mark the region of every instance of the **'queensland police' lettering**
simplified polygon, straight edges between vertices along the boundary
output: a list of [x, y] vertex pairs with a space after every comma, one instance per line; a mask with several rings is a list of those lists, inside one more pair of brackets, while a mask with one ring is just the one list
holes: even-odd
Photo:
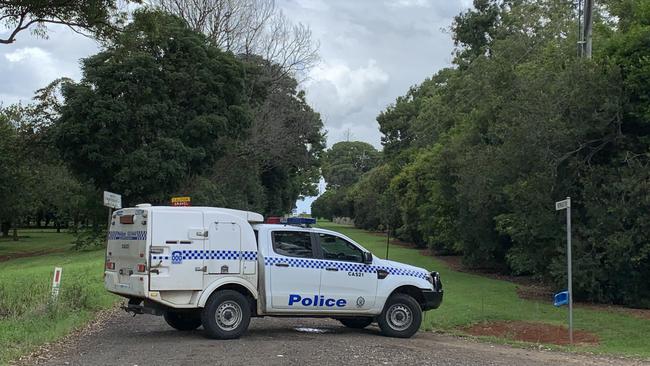
[[321, 306], [332, 307], [345, 307], [347, 303], [345, 299], [339, 299], [327, 298], [326, 300], [324, 296], [315, 295], [312, 297], [307, 297], [303, 298], [297, 294], [290, 294], [289, 297], [288, 305], [291, 306], [298, 303], [304, 306], [323, 307]]

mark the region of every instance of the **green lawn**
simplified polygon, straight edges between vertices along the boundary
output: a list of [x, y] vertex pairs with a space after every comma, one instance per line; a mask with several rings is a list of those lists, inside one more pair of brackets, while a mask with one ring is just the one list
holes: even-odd
[[8, 238], [0, 237], [0, 257], [7, 256], [12, 257], [16, 255], [22, 255], [28, 253], [36, 253], [46, 251], [52, 251], [70, 249], [73, 236], [65, 231], [57, 234], [55, 229], [18, 229], [19, 241], [13, 241], [12, 232]]
[[[0, 263], [0, 365], [32, 350], [43, 343], [52, 341], [68, 333], [75, 328], [82, 325], [92, 318], [95, 311], [111, 307], [119, 298], [103, 290], [103, 272], [104, 250], [80, 252], [67, 250], [64, 252], [9, 260]], [[32, 248], [47, 248], [51, 245], [64, 249], [69, 246], [71, 235], [65, 234], [29, 232], [30, 238], [24, 241]], [[55, 265], [63, 268], [59, 301], [55, 305], [50, 302], [50, 286]], [[0, 246], [7, 244], [4, 240]]]
[[[557, 325], [567, 325], [567, 307], [555, 308], [550, 298], [548, 302], [539, 302], [520, 299], [516, 293], [516, 285], [510, 282], [491, 279], [481, 276], [450, 270], [445, 263], [432, 257], [421, 255], [419, 250], [391, 244], [389, 254], [389, 259], [410, 264], [440, 272], [445, 291], [443, 303], [439, 309], [430, 311], [426, 315], [423, 328], [429, 330], [439, 330], [447, 332], [459, 332], [460, 327], [485, 321], [506, 320], [517, 320], [547, 323]], [[600, 344], [596, 346], [575, 346], [573, 350], [643, 357], [650, 357], [650, 320], [638, 318], [620, 313], [585, 309], [578, 306], [574, 311], [574, 328], [597, 334], [600, 338]], [[319, 222], [318, 226], [343, 233], [359, 243], [383, 259], [386, 249], [386, 239], [359, 229], [327, 222]]]

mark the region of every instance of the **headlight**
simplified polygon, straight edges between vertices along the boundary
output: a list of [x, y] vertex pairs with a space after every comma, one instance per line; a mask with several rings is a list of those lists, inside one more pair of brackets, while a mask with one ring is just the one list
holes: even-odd
[[433, 278], [430, 274], [426, 276], [426, 280], [433, 286], [434, 286], [434, 280]]
[[440, 279], [439, 273], [434, 271], [435, 272], [431, 272], [427, 277], [427, 280], [431, 283], [435, 291], [442, 291], [442, 283]]

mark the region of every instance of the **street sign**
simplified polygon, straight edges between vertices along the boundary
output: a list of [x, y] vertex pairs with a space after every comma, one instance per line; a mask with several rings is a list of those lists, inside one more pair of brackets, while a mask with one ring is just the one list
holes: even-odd
[[118, 209], [122, 208], [122, 204], [121, 195], [113, 193], [106, 191], [104, 191], [104, 203], [103, 201], [104, 206], [111, 208]]
[[62, 269], [61, 267], [55, 267], [54, 272], [52, 284], [52, 288], [51, 295], [53, 300], [55, 301], [57, 300], [60, 288], [61, 281]]
[[554, 306], [559, 307], [563, 305], [567, 305], [569, 301], [569, 296], [568, 291], [564, 291], [558, 293], [554, 295]]
[[567, 199], [560, 201], [556, 202], [555, 207], [556, 205], [556, 210], [561, 210], [566, 209], [571, 207], [571, 203], [570, 198], [567, 198]]
[[[569, 335], [570, 343], [573, 343], [573, 309], [572, 276], [572, 255], [571, 248], [572, 250], [571, 241], [571, 200], [569, 196], [564, 200], [556, 202], [555, 206], [557, 211], [566, 209], [566, 219], [567, 241], [567, 273], [568, 291], [566, 291], [567, 302], [561, 301], [564, 303], [568, 302], [569, 308]], [[556, 303], [558, 303], [557, 299], [556, 297]]]
[[172, 197], [171, 200], [171, 205], [174, 206], [191, 206], [191, 198], [189, 197]]

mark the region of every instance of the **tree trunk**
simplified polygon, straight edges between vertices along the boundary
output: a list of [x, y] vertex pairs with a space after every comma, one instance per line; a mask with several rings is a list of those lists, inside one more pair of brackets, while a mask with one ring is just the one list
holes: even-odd
[[56, 232], [59, 233], [61, 232], [61, 226], [59, 221], [57, 220], [55, 223], [56, 228]]
[[19, 240], [18, 238], [18, 234], [17, 229], [15, 226], [13, 229], [13, 241], [17, 241]]
[[0, 228], [3, 237], [8, 237], [9, 235], [9, 231], [11, 226], [11, 222], [5, 221], [0, 224]]

